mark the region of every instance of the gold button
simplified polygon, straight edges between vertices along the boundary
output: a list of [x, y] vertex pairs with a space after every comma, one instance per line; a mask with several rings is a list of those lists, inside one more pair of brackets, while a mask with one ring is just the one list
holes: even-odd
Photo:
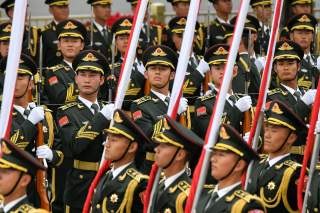
[[97, 204], [96, 207], [98, 209], [100, 209], [101, 205], [100, 207], [100, 204]]
[[83, 179], [83, 175], [79, 175], [79, 178], [82, 179]]

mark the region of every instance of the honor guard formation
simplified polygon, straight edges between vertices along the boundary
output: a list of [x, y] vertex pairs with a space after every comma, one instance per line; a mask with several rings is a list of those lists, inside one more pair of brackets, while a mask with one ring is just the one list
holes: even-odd
[[[70, 18], [71, 1], [65, 0], [37, 0], [37, 4], [46, 4], [52, 19], [46, 26], [31, 26], [31, 15], [26, 15], [22, 44], [22, 50], [18, 59], [16, 83], [13, 87], [12, 108], [6, 134], [0, 141], [0, 213], [37, 212], [70, 213], [106, 212], [111, 213], [177, 213], [190, 212], [186, 207], [194, 187], [199, 188], [201, 192], [193, 211], [197, 213], [251, 213], [320, 212], [320, 172], [319, 149], [320, 117], [313, 118], [312, 113], [316, 105], [320, 68], [320, 15], [317, 0], [284, 0], [278, 35], [272, 35], [272, 21], [275, 16], [275, 4], [282, 1], [260, 0], [251, 0], [241, 39], [234, 37], [239, 20], [232, 0], [206, 0], [201, 2], [209, 7], [204, 20], [198, 16], [195, 26], [191, 50], [187, 58], [181, 59], [189, 10], [194, 10], [190, 4], [191, 0], [168, 0], [166, 6], [172, 6], [173, 13], [162, 19], [159, 13], [153, 11], [155, 5], [162, 5], [155, 1], [149, 1], [142, 25], [130, 73], [123, 72], [131, 43], [137, 14], [142, 1], [128, 0], [78, 0], [86, 2], [92, 13], [90, 20], [86, 22]], [[1, 0], [0, 5], [4, 17], [0, 25], [0, 104], [9, 97], [4, 95], [6, 78], [12, 70], [8, 70], [10, 45], [13, 38], [15, 0]], [[260, 94], [263, 74], [270, 65], [271, 71], [261, 120], [259, 124], [261, 130], [255, 138], [257, 147], [248, 143]], [[179, 60], [186, 60], [187, 64], [178, 104], [174, 108], [175, 116], [168, 115], [175, 80], [181, 76], [176, 75]], [[227, 89], [224, 106], [213, 146], [207, 145], [219, 95], [221, 89]], [[235, 62], [231, 67], [232, 76], [229, 88], [224, 87], [223, 81], [234, 39], [240, 42]], [[204, 159], [202, 155], [203, 149], [209, 153], [207, 174], [202, 185], [194, 185], [193, 178], [200, 176], [199, 162]], [[131, 5], [131, 15], [112, 17], [112, 5]], [[305, 162], [309, 128], [312, 128], [316, 140], [308, 155], [314, 161]], [[116, 103], [122, 79], [129, 79], [120, 107]], [[302, 186], [303, 207], [299, 206], [299, 182], [303, 169], [307, 169]], [[274, 48], [273, 58], [266, 60], [269, 48]], [[275, 37], [275, 46], [269, 46], [270, 39]], [[153, 172], [155, 168], [161, 171], [157, 177]]]

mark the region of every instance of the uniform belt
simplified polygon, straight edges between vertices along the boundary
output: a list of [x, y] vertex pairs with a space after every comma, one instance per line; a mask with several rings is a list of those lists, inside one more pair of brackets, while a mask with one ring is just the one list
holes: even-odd
[[97, 162], [89, 162], [77, 160], [75, 160], [74, 159], [73, 168], [81, 170], [92, 171], [98, 171], [99, 169], [99, 163]]
[[188, 105], [189, 111], [190, 113], [194, 113], [195, 111], [195, 106], [193, 105], [189, 106]]
[[149, 152], [147, 152], [146, 155], [146, 160], [153, 161], [155, 161], [155, 153]]
[[305, 145], [300, 145], [302, 146], [292, 146], [291, 149], [291, 153], [294, 154], [300, 155], [304, 155]]

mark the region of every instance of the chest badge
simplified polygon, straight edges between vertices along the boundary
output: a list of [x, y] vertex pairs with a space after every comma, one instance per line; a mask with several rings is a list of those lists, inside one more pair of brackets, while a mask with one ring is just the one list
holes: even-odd
[[118, 199], [118, 195], [116, 194], [112, 194], [110, 197], [110, 201], [113, 203], [117, 203]]
[[272, 191], [273, 190], [275, 189], [276, 185], [273, 181], [270, 181], [267, 186], [268, 190]]

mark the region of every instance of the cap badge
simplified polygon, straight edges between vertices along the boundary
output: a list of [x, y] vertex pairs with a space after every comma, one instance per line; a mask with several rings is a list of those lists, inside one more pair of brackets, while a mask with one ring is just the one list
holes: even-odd
[[123, 121], [120, 116], [119, 112], [116, 112], [114, 115], [114, 121], [117, 123], [122, 123]]
[[302, 17], [297, 20], [300, 22], [311, 22], [311, 21], [307, 15], [303, 15]]
[[220, 132], [220, 137], [225, 140], [229, 139], [230, 137], [226, 131], [227, 130], [223, 127], [221, 127]]
[[216, 55], [227, 55], [229, 53], [225, 48], [221, 47], [219, 47], [218, 50], [217, 50], [213, 53]]
[[10, 24], [8, 24], [3, 30], [3, 32], [11, 32], [12, 25]]
[[166, 56], [167, 54], [159, 47], [151, 54], [154, 56]]
[[75, 26], [73, 22], [70, 21], [68, 22], [67, 23], [63, 28], [64, 29], [72, 30], [77, 28], [76, 24]]
[[95, 54], [89, 53], [81, 60], [84, 61], [89, 62], [98, 61], [98, 59], [93, 55]]
[[182, 25], [186, 25], [187, 20], [185, 18], [181, 18], [177, 23], [177, 24]]
[[272, 108], [271, 110], [273, 110], [271, 111], [277, 114], [283, 114], [283, 112], [280, 108], [278, 104], [279, 103], [275, 103]]
[[123, 22], [119, 25], [122, 27], [131, 27], [132, 25], [132, 23], [127, 19], [123, 20]]
[[277, 49], [281, 50], [293, 50], [293, 47], [291, 46], [286, 42], [285, 42], [281, 45], [282, 46]]

